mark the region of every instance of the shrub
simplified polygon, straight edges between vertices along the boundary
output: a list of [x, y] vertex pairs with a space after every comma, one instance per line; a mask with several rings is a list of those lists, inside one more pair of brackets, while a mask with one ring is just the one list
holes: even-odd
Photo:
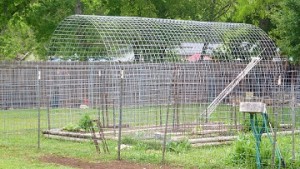
[[[229, 157], [230, 164], [231, 163], [235, 165], [239, 164], [237, 165], [251, 166], [247, 168], [255, 168], [256, 166], [256, 154], [255, 143], [255, 139], [253, 135], [249, 135], [241, 134], [235, 142], [233, 146], [234, 147], [232, 152]], [[263, 137], [260, 146], [261, 163], [262, 167], [270, 167], [272, 154], [273, 146], [269, 139], [265, 137]], [[288, 155], [284, 154], [282, 154], [284, 161], [281, 160], [281, 165], [286, 164], [286, 168], [294, 168], [295, 164], [292, 164], [288, 158], [287, 159]], [[276, 155], [275, 160], [276, 166], [280, 165], [279, 164], [279, 157], [277, 156]], [[288, 142], [284, 142], [281, 144], [285, 145], [288, 145]], [[282, 150], [286, 149], [283, 147], [278, 147]]]
[[[245, 117], [245, 119], [246, 120], [242, 121], [242, 131], [245, 132], [250, 132], [251, 130], [250, 117], [251, 116], [247, 113]], [[274, 128], [277, 127], [277, 128], [279, 127], [279, 123], [276, 123], [274, 119], [273, 118], [272, 114], [269, 113], [268, 116], [268, 122], [270, 122], [272, 127]], [[258, 126], [260, 126], [260, 128], [263, 124], [263, 120], [262, 115], [258, 114], [257, 117], [258, 122]], [[267, 124], [268, 126], [269, 128], [269, 124]]]
[[124, 138], [123, 136], [122, 143], [122, 144], [126, 144], [131, 145], [137, 144], [139, 141], [138, 140], [131, 137], [125, 136]]
[[189, 140], [181, 140], [183, 141], [175, 142], [171, 142], [167, 143], [167, 145], [166, 146], [168, 151], [178, 153], [183, 153], [191, 149], [191, 144], [187, 141]]
[[79, 127], [84, 130], [87, 131], [89, 131], [92, 126], [92, 121], [89, 115], [88, 114], [84, 114], [84, 116], [80, 119], [79, 123]]
[[161, 150], [161, 148], [162, 148], [160, 143], [152, 140], [143, 141], [135, 139], [131, 137], [130, 137], [127, 136], [122, 139], [122, 144], [133, 145], [134, 145], [135, 149], [138, 150], [151, 150], [149, 149], [157, 150]]
[[79, 132], [80, 131], [80, 127], [78, 125], [70, 124], [72, 123], [69, 124], [62, 129], [68, 131], [73, 132]]

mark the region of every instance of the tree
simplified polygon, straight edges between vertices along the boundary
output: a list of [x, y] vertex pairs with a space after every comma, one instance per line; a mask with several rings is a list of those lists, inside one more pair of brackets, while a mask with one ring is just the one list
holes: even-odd
[[228, 15], [227, 14], [232, 8], [235, 2], [235, 0], [202, 0], [203, 1], [195, 0], [190, 0], [186, 1], [178, 0], [166, 0], [166, 4], [168, 12], [167, 13], [167, 17], [171, 18], [180, 19], [191, 20], [212, 21], [219, 21], [224, 20], [224, 16]]
[[33, 31], [32, 30], [23, 19], [22, 19], [17, 22], [13, 21], [15, 20], [10, 20], [7, 24], [0, 37], [0, 58], [4, 60], [23, 60], [27, 57], [32, 56], [34, 56], [35, 52], [35, 47], [36, 43]]
[[4, 0], [0, 1], [0, 5], [2, 10], [0, 13], [0, 60], [22, 60], [34, 53], [35, 53], [35, 37], [33, 32], [29, 25], [26, 22], [24, 16], [26, 15], [26, 11], [30, 6], [34, 2], [30, 0], [20, 0], [16, 1]]
[[228, 17], [228, 21], [238, 22], [242, 22], [252, 24], [258, 26], [265, 31], [269, 32], [276, 27], [275, 26], [271, 21], [271, 17], [276, 9], [280, 7], [279, 2], [280, 4], [281, 0], [237, 0], [237, 2], [234, 7], [234, 12], [231, 13], [231, 16]]
[[[2, 0], [0, 4], [3, 10], [0, 14], [0, 40], [1, 38], [0, 47], [1, 59], [7, 60], [16, 59], [27, 53], [35, 53], [39, 59], [46, 59], [46, 48], [53, 32], [59, 23], [61, 21], [66, 17], [73, 14], [102, 14], [104, 13], [101, 1], [95, 0], [20, 0], [16, 1], [6, 0]], [[26, 42], [27, 43], [19, 44], [22, 42]], [[10, 45], [12, 44], [18, 44], [16, 45]]]
[[[47, 45], [54, 30], [63, 19], [70, 15], [77, 14], [100, 15], [127, 16], [131, 16], [154, 17], [176, 19], [210, 21], [219, 21], [242, 22], [254, 24], [260, 27], [264, 30], [268, 32], [276, 28], [275, 24], [279, 24], [283, 28], [288, 20], [279, 19], [284, 15], [280, 10], [276, 10], [281, 8], [280, 3], [281, 0], [194, 0], [105, 0], [13, 0], [1, 0], [0, 4], [2, 11], [0, 14], [0, 45], [1, 59], [6, 59], [6, 54], [10, 59], [17, 58], [17, 55], [23, 55], [27, 53], [26, 50], [30, 50], [32, 54], [36, 52], [40, 59], [45, 59]], [[19, 48], [15, 48], [10, 54], [7, 50], [10, 46], [9, 44], [19, 43], [23, 41], [28, 43]], [[272, 33], [280, 38], [280, 44], [287, 44], [283, 42], [283, 33], [279, 33], [278, 29]], [[21, 39], [10, 35], [18, 32], [22, 34]], [[276, 16], [274, 22], [270, 22], [275, 10]], [[296, 0], [284, 0], [296, 3]], [[287, 49], [282, 50], [287, 54]], [[283, 11], [288, 13], [287, 8]]]
[[277, 27], [272, 33], [273, 36], [277, 38], [277, 42], [281, 49], [283, 54], [284, 55], [288, 56], [295, 63], [300, 63], [300, 28], [300, 1], [298, 0], [286, 0], [281, 4], [282, 10], [277, 10], [275, 15], [272, 18]]
[[10, 0], [2, 0], [1, 2], [0, 0], [0, 5], [2, 9], [0, 11], [2, 10], [2, 12], [0, 12], [0, 33], [5, 29], [10, 20], [15, 19], [25, 14], [26, 10], [33, 2], [33, 0], [20, 0], [16, 1]]
[[156, 6], [150, 1], [152, 0], [125, 0], [121, 1], [121, 15], [124, 16], [136, 16], [147, 17], [155, 17], [153, 18], [157, 17], [156, 12], [157, 14]]

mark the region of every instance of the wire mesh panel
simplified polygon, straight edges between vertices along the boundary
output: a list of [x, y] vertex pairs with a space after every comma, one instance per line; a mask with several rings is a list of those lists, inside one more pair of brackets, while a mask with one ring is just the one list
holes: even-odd
[[[0, 66], [0, 126], [1, 141], [3, 144], [3, 141], [9, 144], [11, 139], [19, 140], [20, 143], [28, 144], [28, 146], [33, 146], [37, 147], [38, 125], [38, 108], [39, 98], [37, 97], [39, 93], [38, 68], [35, 64], [31, 63], [23, 63], [17, 62], [13, 63], [7, 62], [2, 62]], [[32, 140], [25, 139], [26, 136], [31, 136]]]
[[[299, 95], [299, 69], [291, 71], [284, 61], [278, 61], [277, 48], [264, 32], [251, 25], [243, 24], [199, 22], [130, 17], [113, 17], [74, 15], [61, 22], [54, 33], [49, 46], [49, 62], [23, 63], [1, 63], [0, 68], [1, 125], [1, 132], [16, 132], [26, 128], [37, 129], [37, 123], [27, 121], [36, 121], [40, 110], [40, 126], [47, 137], [55, 137], [91, 138], [90, 127], [97, 131], [97, 125], [87, 126], [84, 122], [89, 118], [94, 122], [100, 123], [103, 133], [96, 134], [96, 138], [104, 136], [115, 140], [121, 128], [122, 137], [159, 143], [186, 140], [196, 146], [231, 144], [238, 136], [242, 141], [249, 140], [253, 149], [248, 151], [244, 145], [243, 152], [234, 157], [235, 163], [242, 166], [246, 164], [249, 156], [252, 167], [259, 161], [262, 166], [280, 165], [280, 160], [299, 158], [299, 147], [296, 143], [299, 138], [298, 109]], [[261, 102], [266, 104], [266, 112], [270, 123], [264, 129], [271, 137], [262, 136], [261, 145], [269, 148], [261, 151], [268, 155], [262, 155], [260, 161], [256, 159], [254, 138], [251, 134], [251, 114], [239, 111], [240, 102]], [[276, 147], [272, 147], [276, 141], [278, 147], [284, 146], [279, 157]], [[262, 116], [258, 116], [256, 126], [260, 126], [264, 122]], [[244, 142], [237, 142], [233, 146], [237, 147]], [[21, 125], [20, 117], [27, 125]], [[239, 155], [244, 154], [243, 158]]]
[[49, 56], [53, 59], [79, 61], [95, 60], [100, 61], [118, 61], [125, 62], [129, 61], [142, 62], [158, 62], [181, 61], [195, 62], [201, 60], [207, 60], [211, 59], [218, 60], [232, 60], [237, 59], [244, 60], [248, 60], [260, 54], [264, 58], [270, 60], [277, 56], [276, 47], [273, 43], [262, 30], [251, 25], [243, 24], [184, 21], [146, 18], [128, 17], [87, 16], [83, 15], [75, 15], [67, 18], [59, 25], [53, 35], [51, 43], [49, 47]]

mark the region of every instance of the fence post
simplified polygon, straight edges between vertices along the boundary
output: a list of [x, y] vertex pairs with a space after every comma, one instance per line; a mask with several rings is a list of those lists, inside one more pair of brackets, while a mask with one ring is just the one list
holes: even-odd
[[171, 86], [169, 88], [169, 93], [167, 107], [166, 117], [165, 121], [166, 119], [165, 124], [164, 135], [162, 149], [162, 159], [161, 163], [163, 164], [165, 161], [166, 145], [167, 135], [168, 129], [168, 125], [169, 117], [170, 107], [172, 103], [171, 103], [172, 87], [172, 80], [170, 83]]
[[291, 105], [292, 111], [291, 109], [292, 113], [292, 161], [295, 162], [295, 127], [296, 123], [295, 106], [295, 80], [294, 75], [295, 77], [294, 73], [296, 72], [292, 72], [291, 83], [291, 92], [292, 96]]
[[[274, 131], [273, 135], [274, 141], [272, 147], [273, 147], [272, 149], [272, 153], [271, 168], [275, 168], [276, 164], [275, 155], [276, 157], [276, 150], [277, 138], [277, 134], [278, 128], [276, 124], [274, 127]], [[277, 90], [274, 92], [284, 92], [281, 90], [285, 90], [281, 88], [284, 86], [282, 84], [282, 77], [283, 76], [279, 75], [277, 83], [274, 90]], [[273, 110], [275, 123], [278, 123], [278, 110], [275, 110], [274, 106], [273, 105]], [[278, 99], [276, 99], [276, 102], [281, 101]], [[282, 105], [284, 103], [278, 103]], [[276, 98], [276, 96], [274, 93], [273, 96], [275, 95]], [[274, 103], [274, 100], [273, 101]]]
[[120, 153], [121, 149], [121, 140], [122, 124], [122, 110], [123, 94], [123, 83], [124, 75], [124, 71], [125, 70], [121, 69], [120, 74], [120, 87], [119, 102], [119, 123], [118, 128], [119, 126], [118, 139], [118, 158], [116, 159], [121, 160], [120, 154], [122, 153]]
[[165, 129], [164, 132], [163, 144], [162, 151], [162, 163], [166, 162], [165, 161], [166, 144], [167, 137], [168, 123], [169, 117], [170, 103], [168, 103], [168, 105], [166, 115]]
[[[98, 108], [98, 120], [99, 122], [101, 118], [100, 113], [101, 115], [101, 106], [100, 108], [101, 104], [101, 97], [102, 97], [101, 93], [102, 89], [101, 82], [101, 76], [102, 74], [100, 69], [98, 72], [99, 81], [98, 79], [99, 86], [99, 90], [97, 91], [99, 91], [98, 102], [97, 108], [98, 106], [97, 110]], [[104, 127], [104, 120], [102, 123]]]
[[40, 139], [41, 135], [40, 137], [41, 133], [40, 118], [41, 118], [40, 111], [40, 102], [41, 104], [40, 99], [41, 99], [40, 94], [40, 86], [41, 74], [41, 70], [40, 72], [38, 65], [37, 67], [37, 75], [36, 88], [37, 98], [36, 96], [37, 101], [38, 119], [38, 149], [40, 149]]

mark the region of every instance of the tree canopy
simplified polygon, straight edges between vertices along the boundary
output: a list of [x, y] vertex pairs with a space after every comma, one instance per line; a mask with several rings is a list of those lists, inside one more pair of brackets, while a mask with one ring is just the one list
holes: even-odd
[[23, 60], [27, 58], [37, 59], [36, 60], [45, 59], [47, 47], [51, 35], [59, 23], [66, 17], [73, 14], [103, 15], [118, 16], [135, 16], [191, 20], [208, 21], [239, 22], [254, 24], [260, 27], [271, 35], [276, 40], [284, 55], [291, 57], [298, 62], [300, 59], [299, 21], [300, 15], [300, 1], [296, 0], [201, 0], [188, 0], [184, 1], [180, 0], [62, 0], [1, 0], [0, 5], [0, 60]]
[[273, 30], [273, 36], [278, 39], [277, 40], [278, 45], [281, 47], [282, 53], [284, 55], [285, 55], [291, 60], [295, 63], [299, 63], [300, 61], [300, 7], [300, 1], [298, 0], [287, 0], [283, 2], [282, 3], [282, 9], [277, 11], [275, 15], [273, 16], [273, 20], [276, 25], [276, 29]]

